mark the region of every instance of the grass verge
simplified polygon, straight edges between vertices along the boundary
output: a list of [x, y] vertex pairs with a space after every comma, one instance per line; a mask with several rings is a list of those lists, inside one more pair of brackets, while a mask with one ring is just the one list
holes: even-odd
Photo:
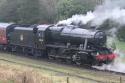
[[[20, 82], [15, 82], [17, 78], [18, 80], [23, 80], [24, 78], [25, 77], [33, 81], [29, 83], [67, 83], [67, 77], [69, 77], [70, 82], [68, 83], [97, 83], [96, 81], [88, 80], [91, 79], [99, 81], [106, 82], [108, 83], [109, 81], [115, 83], [119, 83], [119, 80], [120, 76], [118, 75], [111, 75], [107, 73], [97, 71], [93, 71], [85, 69], [74, 68], [61, 65], [47, 62], [34, 60], [27, 58], [16, 56], [9, 54], [1, 53], [0, 55], [0, 59], [5, 59], [11, 61], [18, 62], [16, 63], [12, 63], [0, 60], [0, 70], [2, 67], [2, 71], [1, 69], [0, 72], [3, 71], [5, 72], [1, 73], [0, 74], [1, 75], [3, 75], [2, 78], [4, 77], [6, 77], [8, 78], [4, 80], [14, 80], [15, 83], [23, 83], [22, 81]], [[83, 79], [72, 76], [67, 75], [67, 74], [56, 72], [55, 71], [59, 71], [64, 72], [75, 74], [75, 75], [79, 75], [86, 78], [90, 78], [88, 79]], [[39, 67], [37, 68], [33, 68], [27, 65], [31, 65]], [[120, 77], [125, 78], [125, 76], [122, 76]], [[50, 69], [54, 70], [56, 70], [54, 71], [50, 71], [52, 70]], [[37, 82], [35, 81], [32, 80], [37, 80]], [[17, 64], [20, 63], [22, 64]], [[23, 65], [24, 63], [25, 65]], [[0, 79], [2, 80], [4, 79]], [[7, 76], [4, 76], [5, 75]]]

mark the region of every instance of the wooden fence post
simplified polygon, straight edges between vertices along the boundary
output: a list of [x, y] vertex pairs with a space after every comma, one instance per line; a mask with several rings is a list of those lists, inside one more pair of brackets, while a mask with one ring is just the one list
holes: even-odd
[[67, 79], [67, 83], [69, 83], [69, 74], [68, 72]]
[[26, 76], [24, 76], [23, 81], [23, 83], [26, 83]]
[[67, 83], [69, 83], [69, 77], [67, 77]]
[[122, 77], [120, 77], [120, 83], [122, 83]]

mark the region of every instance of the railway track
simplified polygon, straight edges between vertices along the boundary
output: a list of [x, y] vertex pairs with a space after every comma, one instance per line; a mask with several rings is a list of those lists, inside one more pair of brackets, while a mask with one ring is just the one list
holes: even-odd
[[[116, 72], [112, 71], [105, 71], [107, 70], [104, 71], [98, 70], [94, 68], [88, 67], [87, 65], [83, 66], [73, 65], [67, 64], [60, 62], [59, 62], [52, 60], [41, 59], [35, 58], [35, 59], [32, 57], [28, 57], [30, 56], [26, 57], [27, 58], [29, 58], [35, 60], [41, 61], [41, 60], [46, 63], [49, 64], [56, 64], [64, 66], [69, 66], [67, 67], [74, 68], [75, 67], [82, 71], [82, 70], [86, 70], [90, 72], [105, 73], [109, 74], [107, 75], [113, 75], [111, 76], [115, 75], [120, 76], [118, 77], [122, 76], [125, 78], [124, 76], [125, 74], [125, 73]], [[57, 70], [50, 68], [46, 67], [42, 67], [39, 65], [27, 64], [15, 61], [4, 58], [0, 58], [1, 61], [5, 61], [11, 63], [23, 65], [30, 67], [41, 69], [52, 71], [58, 73], [60, 73], [67, 76], [71, 76], [79, 78], [88, 80], [93, 81], [99, 83], [107, 83], [99, 80], [97, 80], [83, 76], [76, 74], [68, 72], [64, 72], [64, 71]], [[17, 57], [18, 54], [20, 58], [23, 57], [25, 58], [25, 56], [20, 56], [20, 54], [15, 53], [17, 54], [12, 54], [8, 52], [5, 54], [10, 54], [16, 57]], [[5, 52], [0, 52], [3, 53]], [[125, 80], [123, 80], [124, 81], [125, 83]]]
[[95, 71], [105, 72], [113, 74], [121, 75], [125, 75], [125, 73], [123, 72], [119, 72], [108, 70], [100, 70], [96, 68], [92, 67], [91, 66], [86, 64], [80, 65], [75, 65], [77, 64], [63, 62], [57, 59], [58, 60], [53, 60], [45, 59], [37, 57], [34, 58], [33, 56], [22, 56], [22, 53], [21, 55], [16, 53], [15, 55], [19, 55], [23, 57], [28, 57], [28, 58], [41, 61], [41, 60], [45, 62], [58, 64], [59, 65], [67, 66], [72, 67], [76, 67], [82, 70], [83, 69], [85, 69]]

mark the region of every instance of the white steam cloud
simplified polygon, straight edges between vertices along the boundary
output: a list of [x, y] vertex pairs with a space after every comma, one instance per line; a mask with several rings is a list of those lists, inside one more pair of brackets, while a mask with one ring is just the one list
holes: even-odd
[[[77, 24], [75, 25], [79, 24], [79, 23], [84, 25], [88, 23], [93, 26], [97, 26], [97, 27], [103, 24], [106, 20], [110, 20], [114, 22], [119, 24], [119, 26], [125, 25], [125, 1], [123, 0], [105, 0], [103, 4], [98, 6], [97, 6], [93, 12], [91, 11], [87, 12], [87, 14], [83, 15], [84, 14], [78, 15], [74, 15], [70, 18], [66, 20], [60, 21], [57, 23], [60, 24], [69, 25], [73, 23]], [[102, 70], [108, 70], [112, 71], [123, 72], [125, 73], [125, 63], [123, 63], [122, 58], [122, 56], [125, 56], [124, 53], [122, 53], [117, 50], [116, 52], [119, 56], [112, 64], [106, 65], [100, 66], [102, 67], [96, 66], [92, 66], [95, 68]], [[112, 35], [115, 35], [115, 31], [116, 33], [119, 27], [112, 27], [112, 29], [108, 31], [112, 33]]]
[[66, 19], [68, 20], [59, 21], [58, 24], [71, 25], [69, 24], [75, 23], [76, 25], [80, 23], [85, 24], [86, 24], [90, 21], [95, 18], [94, 14], [90, 11], [89, 13], [88, 11], [86, 15], [81, 15], [83, 14], [79, 15], [73, 15], [72, 18]]
[[[99, 25], [103, 24], [103, 22], [107, 20], [108, 19], [109, 19], [121, 25], [124, 25], [125, 23], [125, 8], [124, 10], [125, 5], [124, 0], [106, 0], [103, 4], [97, 7], [96, 9], [93, 13], [95, 17], [96, 18], [92, 19], [92, 23], [91, 25], [99, 26]], [[100, 67], [101, 66], [93, 66], [93, 67], [98, 69], [101, 70], [106, 70], [120, 72], [125, 73], [125, 62], [123, 62], [123, 57], [125, 56], [124, 53], [123, 53], [117, 49], [116, 48], [115, 52], [118, 56], [119, 55], [115, 60], [114, 62], [108, 65], [105, 64]], [[113, 38], [109, 39], [109, 42], [108, 43], [114, 42], [116, 39], [115, 40], [116, 36], [116, 33], [119, 27], [111, 27], [113, 28], [109, 30], [113, 36]]]
[[68, 25], [72, 23], [79, 24], [79, 23], [86, 24], [89, 22], [91, 22], [91, 25], [95, 26], [99, 26], [100, 25], [105, 21], [108, 19], [112, 20], [120, 24], [125, 24], [125, 8], [124, 10], [125, 5], [124, 0], [105, 0], [103, 4], [96, 7], [95, 9], [96, 10], [92, 12], [90, 11], [86, 13], [88, 14], [84, 15], [80, 14], [82, 15], [74, 15], [70, 18], [66, 20], [60, 21], [59, 20], [58, 24], [63, 24], [67, 25], [66, 24]]

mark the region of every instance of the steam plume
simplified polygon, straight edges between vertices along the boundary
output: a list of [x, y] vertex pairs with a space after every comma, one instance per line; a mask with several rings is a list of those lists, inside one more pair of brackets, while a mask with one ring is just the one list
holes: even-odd
[[102, 24], [105, 20], [109, 19], [114, 21], [120, 24], [125, 24], [125, 5], [124, 0], [105, 0], [103, 4], [96, 7], [94, 11], [94, 12], [89, 11], [86, 15], [81, 15], [83, 14], [79, 15], [74, 15], [70, 18], [66, 20], [60, 21], [59, 20], [58, 24], [66, 24], [68, 25], [72, 23], [73, 21], [75, 24], [79, 24], [81, 22], [83, 24], [88, 24], [86, 23], [91, 22], [91, 25], [98, 26]]
[[[69, 25], [73, 23], [77, 24], [82, 23], [84, 25], [88, 23], [91, 23], [89, 24], [93, 26], [97, 26], [97, 27], [101, 25], [107, 20], [108, 20], [108, 19], [113, 21], [114, 22], [119, 24], [119, 26], [125, 25], [125, 1], [123, 0], [105, 0], [103, 4], [98, 6], [97, 6], [93, 12], [91, 11], [87, 12], [87, 14], [81, 15], [83, 14], [79, 15], [74, 15], [70, 18], [66, 20], [60, 21], [59, 20], [58, 24], [62, 24]], [[122, 56], [124, 56], [124, 54], [120, 52], [117, 49], [116, 52], [118, 56], [119, 54], [119, 56], [113, 63], [108, 65], [104, 65], [100, 67], [96, 66], [92, 66], [101, 70], [108, 70], [120, 72], [124, 72], [125, 74], [125, 65], [122, 60]], [[115, 31], [116, 33], [119, 27], [112, 27], [112, 29], [110, 30], [112, 35], [116, 35], [115, 34]], [[115, 37], [117, 36], [113, 36]]]

